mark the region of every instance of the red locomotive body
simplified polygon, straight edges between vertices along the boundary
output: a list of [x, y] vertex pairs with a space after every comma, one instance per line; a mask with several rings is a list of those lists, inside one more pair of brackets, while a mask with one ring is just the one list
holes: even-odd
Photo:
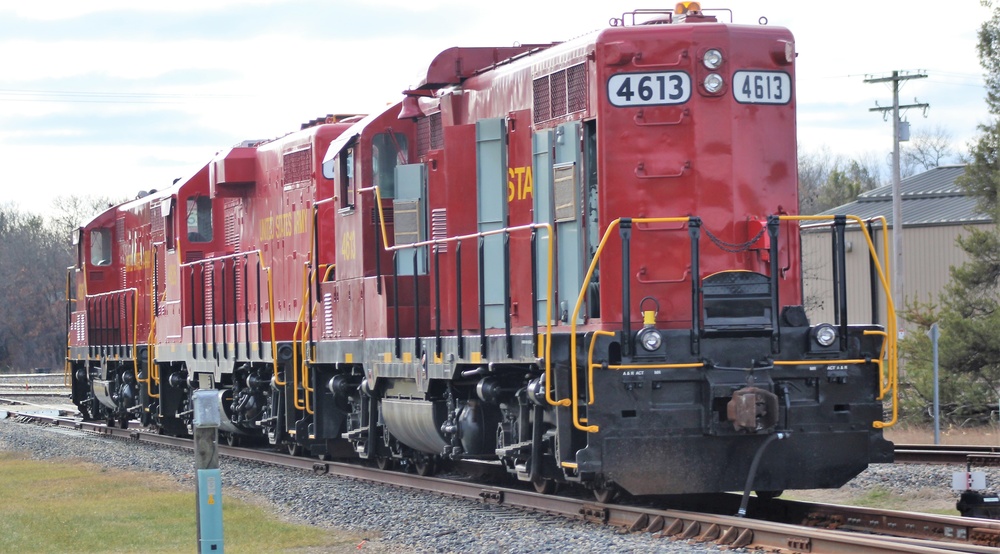
[[[353, 456], [430, 472], [442, 461], [469, 459], [495, 463], [545, 492], [560, 482], [580, 483], [608, 501], [621, 488], [633, 494], [695, 493], [754, 488], [764, 494], [791, 488], [838, 487], [873, 462], [891, 460], [891, 444], [881, 438], [882, 398], [893, 386], [895, 335], [874, 325], [849, 325], [842, 301], [835, 324], [810, 324], [802, 305], [797, 203], [793, 37], [784, 29], [726, 24], [694, 11], [674, 22], [668, 13], [628, 13], [604, 31], [559, 44], [447, 49], [433, 60], [422, 83], [385, 112], [315, 125], [274, 141], [235, 147], [166, 194], [120, 207], [131, 250], [121, 257], [128, 288], [141, 289], [150, 354], [118, 362], [104, 351], [75, 356], [74, 399], [83, 406], [94, 397], [122, 398], [100, 373], [111, 366], [139, 384], [134, 402], [99, 401], [117, 418], [136, 414], [170, 432], [183, 433], [190, 423], [190, 393], [197, 388], [218, 390], [226, 437], [255, 438], [317, 455]], [[834, 267], [843, 268], [845, 217], [834, 221]], [[80, 263], [93, 258], [94, 245], [85, 238]], [[835, 276], [840, 301], [847, 295], [845, 274]], [[104, 229], [115, 216], [104, 214], [90, 226]], [[75, 318], [74, 330], [97, 315]]]

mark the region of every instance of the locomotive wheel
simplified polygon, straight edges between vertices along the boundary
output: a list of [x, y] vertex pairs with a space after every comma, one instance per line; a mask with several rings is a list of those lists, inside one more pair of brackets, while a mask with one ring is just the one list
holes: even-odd
[[552, 494], [556, 492], [557, 484], [554, 480], [541, 478], [531, 482], [536, 492], [540, 494]]
[[226, 433], [225, 440], [226, 438], [226, 444], [231, 447], [237, 447], [241, 445], [242, 441], [241, 436], [235, 433]]
[[419, 476], [430, 476], [434, 474], [436, 469], [434, 459], [430, 457], [421, 457], [413, 460], [414, 469]]
[[375, 464], [378, 469], [383, 470], [390, 470], [393, 466], [393, 458], [386, 456], [376, 456], [375, 459]]
[[123, 416], [118, 418], [117, 423], [118, 423], [118, 427], [122, 429], [128, 429], [129, 427], [129, 419], [125, 416]]
[[613, 485], [596, 487], [593, 491], [595, 498], [597, 502], [606, 504], [611, 503], [618, 497], [619, 489]]

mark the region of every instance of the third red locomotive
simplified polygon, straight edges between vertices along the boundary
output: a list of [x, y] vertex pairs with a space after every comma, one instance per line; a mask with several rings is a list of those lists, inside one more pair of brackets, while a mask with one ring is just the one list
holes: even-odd
[[[428, 473], [452, 459], [496, 464], [544, 492], [563, 482], [586, 486], [607, 502], [621, 490], [637, 495], [754, 489], [766, 497], [785, 489], [839, 487], [873, 462], [891, 461], [891, 444], [882, 438], [884, 396], [895, 394], [895, 332], [873, 324], [848, 324], [845, 272], [835, 272], [838, 320], [810, 323], [803, 303], [796, 167], [795, 42], [786, 28], [728, 24], [688, 3], [670, 11], [638, 10], [614, 19], [608, 29], [562, 43], [446, 49], [431, 62], [421, 82], [382, 113], [325, 117], [279, 139], [236, 145], [173, 186], [110, 209], [80, 230], [78, 263], [69, 276], [74, 292], [67, 357], [75, 401], [87, 417], [122, 424], [134, 418], [168, 433], [189, 432], [193, 390], [216, 390], [221, 401], [224, 436], [319, 456], [360, 458]], [[831, 220], [833, 267], [843, 268], [843, 229], [853, 218]]]

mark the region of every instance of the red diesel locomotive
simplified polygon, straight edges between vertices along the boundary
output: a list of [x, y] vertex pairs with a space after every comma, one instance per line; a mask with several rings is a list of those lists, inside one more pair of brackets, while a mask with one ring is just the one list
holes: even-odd
[[355, 457], [430, 473], [448, 459], [494, 463], [544, 492], [563, 482], [582, 484], [607, 501], [621, 490], [637, 495], [754, 489], [765, 495], [792, 488], [838, 487], [874, 462], [891, 461], [891, 443], [882, 439], [883, 396], [894, 393], [895, 331], [847, 321], [843, 231], [847, 216], [831, 221], [837, 322], [811, 324], [803, 307], [797, 198], [793, 36], [783, 28], [727, 24], [688, 5], [687, 14], [642, 10], [625, 14], [603, 31], [562, 43], [446, 49], [431, 62], [424, 79], [395, 106], [370, 116], [331, 116], [279, 139], [235, 146], [174, 186], [111, 209], [80, 229], [78, 265], [70, 272], [72, 299], [67, 360], [75, 400], [84, 416], [120, 424], [136, 419], [174, 435], [190, 431], [192, 390], [216, 389], [221, 401], [223, 435], [233, 442], [251, 439], [322, 457]]

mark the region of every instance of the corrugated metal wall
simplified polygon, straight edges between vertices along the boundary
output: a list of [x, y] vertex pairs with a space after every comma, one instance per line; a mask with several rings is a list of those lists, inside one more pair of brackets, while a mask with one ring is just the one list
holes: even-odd
[[[949, 267], [963, 264], [969, 257], [956, 245], [955, 238], [964, 233], [965, 225], [906, 228], [904, 238], [904, 293], [907, 303], [916, 300], [937, 302], [938, 297], [950, 279]], [[804, 299], [811, 323], [834, 322], [832, 258], [831, 236], [828, 231], [807, 230], [802, 233]], [[869, 256], [864, 238], [860, 231], [848, 229], [845, 236], [851, 247], [847, 255], [848, 297], [848, 319], [850, 323], [870, 323], [871, 307], [869, 291]], [[884, 325], [886, 312], [884, 299], [880, 289], [879, 323]], [[883, 233], [876, 228], [875, 235], [881, 257], [883, 252]], [[892, 243], [892, 232], [890, 228], [888, 238], [890, 248]], [[897, 305], [897, 312], [903, 308]]]

